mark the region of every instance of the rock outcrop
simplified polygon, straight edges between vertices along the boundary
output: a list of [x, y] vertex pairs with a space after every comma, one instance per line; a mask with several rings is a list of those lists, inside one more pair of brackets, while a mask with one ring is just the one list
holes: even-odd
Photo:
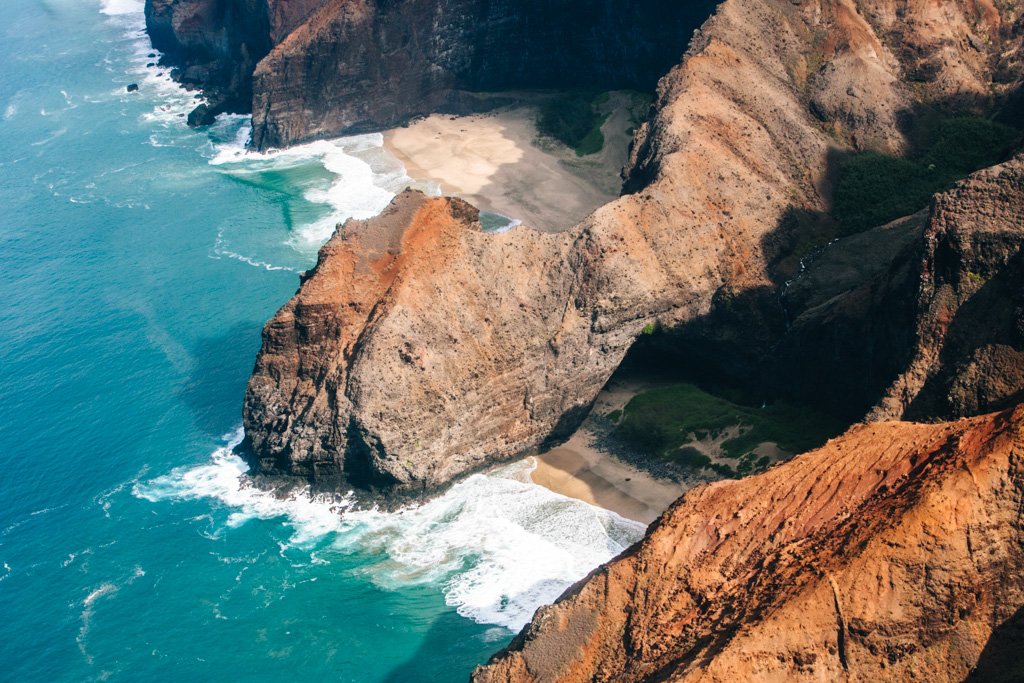
[[251, 73], [257, 62], [270, 51], [269, 24], [265, 2], [261, 0], [147, 0], [145, 6], [147, 27], [153, 46], [164, 53], [163, 64], [176, 67], [172, 74], [185, 86], [203, 88], [210, 104], [201, 103], [189, 117], [190, 126], [210, 123], [216, 114], [224, 111], [247, 112], [252, 100]]
[[483, 0], [417, 0], [402, 3], [356, 0], [147, 0], [147, 24], [155, 46], [165, 52], [167, 61], [180, 67], [179, 80], [206, 88], [212, 102], [209, 112], [252, 109], [254, 148], [280, 147], [320, 137], [387, 128], [437, 110], [461, 91], [492, 91], [510, 88], [653, 88], [658, 78], [679, 61], [691, 33], [712, 11], [717, 1], [650, 2], [646, 0], [615, 0], [597, 4], [580, 0], [528, 0], [512, 3]]
[[[304, 476], [329, 487], [341, 478], [365, 488], [430, 490], [469, 470], [511, 455], [557, 431], [565, 413], [582, 412], [618, 362], [629, 337], [616, 323], [593, 328], [598, 311], [591, 283], [578, 275], [596, 255], [572, 236], [527, 232], [492, 235], [482, 232], [476, 210], [459, 199], [427, 197], [407, 190], [377, 218], [346, 223], [321, 250], [317, 266], [305, 276], [298, 294], [265, 326], [263, 346], [245, 399], [245, 429], [263, 472]], [[581, 400], [577, 389], [588, 386]]]
[[694, 29], [706, 19], [717, 3], [713, 0], [656, 1], [624, 0], [596, 3], [579, 0], [522, 0], [512, 3], [483, 0], [416, 0], [400, 3], [329, 0], [258, 65], [253, 76], [253, 146], [259, 149], [287, 145], [314, 138], [391, 127], [444, 108], [454, 91], [497, 91], [513, 88], [571, 88], [575, 87], [651, 89], [661, 75], [678, 62]]
[[543, 607], [510, 646], [473, 674], [474, 683], [680, 681], [916, 680], [963, 681], [975, 670], [975, 681], [1021, 681], [1024, 667], [1019, 657], [1024, 640], [1019, 624], [1024, 593], [1024, 407], [999, 413], [945, 424], [881, 423], [858, 426], [822, 447], [755, 477], [703, 486], [688, 492], [654, 524], [644, 540], [567, 591], [554, 605]]
[[[924, 103], [955, 99], [958, 107], [992, 107], [1010, 86], [989, 84], [993, 74], [1016, 62], [1020, 35], [1015, 7], [996, 8], [967, 1], [941, 3], [944, 21], [934, 19], [932, 4], [851, 3], [727, 0], [697, 34], [687, 58], [661, 81], [653, 118], [640, 129], [633, 150], [626, 196], [600, 209], [571, 231], [545, 236], [523, 227], [498, 236], [481, 233], [468, 209], [456, 202], [403, 195], [382, 218], [346, 224], [323, 249], [317, 266], [295, 297], [269, 324], [246, 398], [245, 428], [262, 472], [301, 475], [328, 484], [340, 479], [392, 490], [429, 490], [471, 469], [533, 448], [573, 428], [640, 332], [647, 327], [675, 328], [713, 314], [754, 291], [773, 296], [777, 284], [771, 267], [792, 245], [800, 223], [791, 216], [822, 214], [834, 150], [846, 144], [898, 151], [906, 144], [902, 127]], [[925, 58], [932, 59], [928, 80], [909, 82], [906, 73]], [[361, 261], [364, 242], [391, 266]], [[887, 42], [898, 28], [903, 33], [898, 46]], [[284, 41], [300, 40], [307, 22]], [[914, 44], [913, 60], [902, 47]]]
[[785, 388], [786, 393], [860, 420], [867, 412], [869, 419], [950, 419], [988, 412], [1019, 402], [1024, 385], [1024, 253], [1024, 156], [979, 172], [934, 198], [932, 206], [916, 215], [833, 243], [787, 288], [785, 301], [791, 326], [761, 363], [768, 368], [769, 384]]
[[178, 81], [189, 87], [202, 88], [209, 102], [199, 105], [189, 118], [190, 125], [209, 124], [218, 113], [227, 112], [251, 112], [252, 95], [252, 74], [260, 60], [318, 7], [324, 0], [146, 0], [145, 7], [147, 30], [154, 47], [164, 52], [163, 63], [175, 67], [173, 74]]
[[970, 415], [1018, 403], [1024, 396], [1024, 156], [980, 172], [935, 198], [918, 262], [917, 293], [912, 357], [870, 417], [876, 419], [899, 417], [912, 419]]

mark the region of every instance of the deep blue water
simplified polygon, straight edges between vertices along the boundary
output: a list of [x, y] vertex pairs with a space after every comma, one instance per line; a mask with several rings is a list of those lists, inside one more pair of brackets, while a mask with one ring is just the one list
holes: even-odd
[[[410, 179], [373, 136], [323, 143], [263, 158], [242, 153], [246, 121], [227, 117], [208, 131], [189, 131], [182, 121], [190, 98], [147, 64], [148, 45], [140, 36], [141, 1], [7, 0], [0, 11], [0, 378], [0, 680], [245, 680], [464, 681], [474, 665], [505, 644], [536, 607], [639, 536], [639, 526], [527, 483], [525, 462], [471, 478], [429, 504], [400, 513], [354, 512], [303, 497], [281, 502], [244, 485], [241, 462], [228, 449], [238, 433], [241, 400], [265, 320], [296, 290], [297, 271], [310, 266], [336, 220], [378, 212]], [[141, 84], [138, 94], [124, 91], [130, 81]]]

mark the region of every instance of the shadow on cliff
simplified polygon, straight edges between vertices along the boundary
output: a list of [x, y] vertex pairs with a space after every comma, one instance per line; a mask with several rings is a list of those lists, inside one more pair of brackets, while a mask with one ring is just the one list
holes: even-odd
[[1016, 613], [997, 627], [993, 632], [980, 655], [979, 660], [964, 683], [1018, 683], [1024, 679], [1024, 608], [1019, 608]]
[[[713, 393], [726, 392], [746, 404], [759, 405], [777, 400], [809, 404], [849, 423], [860, 419], [897, 375], [899, 364], [875, 357], [865, 340], [871, 319], [863, 308], [853, 307], [832, 316], [816, 318], [804, 315], [827, 296], [797, 285], [840, 234], [840, 226], [829, 213], [792, 205], [760, 242], [770, 283], [751, 287], [723, 286], [713, 294], [709, 311], [678, 326], [639, 337], [628, 354], [623, 367], [661, 372], [674, 380], [692, 382]], [[850, 153], [837, 149], [828, 155], [823, 194], [830, 195], [831, 185]], [[890, 348], [887, 353], [904, 361], [905, 354]], [[851, 290], [864, 283], [852, 282], [847, 284]]]
[[220, 436], [239, 423], [239, 409], [260, 343], [261, 322], [254, 321], [245, 323], [237, 323], [220, 336], [199, 339], [190, 351], [194, 361], [190, 375], [175, 391], [192, 412], [196, 425], [205, 432], [213, 436]]
[[[919, 236], [926, 223], [928, 200], [910, 210], [920, 212], [890, 224], [866, 229], [839, 223], [829, 212], [793, 205], [762, 239], [761, 247], [770, 284], [744, 288], [724, 286], [714, 293], [709, 312], [672, 329], [640, 337], [628, 354], [632, 360], [661, 366], [700, 384], [725, 384], [745, 390], [751, 403], [779, 399], [808, 403], [850, 422], [861, 419], [909, 364], [919, 343], [915, 327], [923, 311], [918, 310], [918, 289], [925, 246]], [[1024, 256], [1017, 256], [955, 315], [941, 362], [950, 368], [963, 363], [984, 343], [1019, 349], [1024, 347], [1024, 327], [1015, 314], [1022, 306], [1018, 293], [1024, 281]], [[978, 116], [977, 104], [953, 100], [916, 106], [900, 113], [912, 158], [938, 143], [941, 124], [954, 116]], [[966, 415], [996, 409], [1019, 398], [1021, 394], [1006, 391], [994, 401], [963, 396], [963, 406], [953, 406], [944, 396], [951, 378], [943, 374], [921, 396], [943, 396], [913, 407], [916, 418]], [[829, 152], [818, 193], [828, 207], [842, 170], [855, 151], [837, 148]], [[981, 168], [1012, 158], [1014, 149], [994, 148], [980, 155], [963, 141], [949, 151], [964, 156], [953, 160], [955, 168], [978, 161]], [[1019, 92], [1011, 96], [996, 118], [1014, 126], [1022, 123], [1024, 99]]]
[[[946, 330], [937, 365], [940, 370], [930, 377], [905, 411], [908, 419], [927, 418], [936, 415], [959, 417], [1002, 409], [1021, 402], [1024, 392], [1018, 383], [1021, 378], [1013, 373], [1016, 355], [1024, 350], [1024, 252], [1019, 251], [956, 310]], [[968, 290], [968, 284], [957, 282], [959, 278], [981, 279], [975, 272], [963, 272], [957, 255], [940, 249], [935, 265], [936, 274], [960, 291]], [[990, 253], [999, 248], [997, 244], [987, 244]], [[985, 362], [985, 351], [994, 355]]]

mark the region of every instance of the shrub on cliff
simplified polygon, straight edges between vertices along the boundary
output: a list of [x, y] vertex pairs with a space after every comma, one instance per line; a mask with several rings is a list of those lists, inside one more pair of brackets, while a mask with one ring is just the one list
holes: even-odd
[[930, 134], [924, 152], [915, 158], [906, 159], [870, 152], [855, 155], [841, 168], [833, 199], [834, 216], [839, 220], [843, 234], [853, 234], [913, 213], [927, 206], [932, 195], [949, 188], [957, 181], [975, 171], [998, 163], [1008, 158], [1021, 139], [1021, 131], [986, 119], [962, 117], [942, 120]]

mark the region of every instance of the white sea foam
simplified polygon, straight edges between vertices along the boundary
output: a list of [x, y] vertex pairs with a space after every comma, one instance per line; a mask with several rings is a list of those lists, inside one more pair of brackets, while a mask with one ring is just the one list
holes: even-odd
[[237, 260], [251, 266], [269, 271], [287, 271], [296, 272], [297, 269], [289, 266], [277, 265], [248, 256], [234, 251], [229, 248], [228, 243], [223, 234], [223, 229], [218, 234], [210, 253], [210, 258], [216, 259], [227, 258]]
[[[312, 255], [330, 236], [338, 224], [350, 218], [368, 218], [380, 213], [397, 193], [411, 186], [433, 195], [440, 195], [440, 189], [435, 183], [414, 181], [406, 173], [401, 163], [384, 149], [381, 134], [363, 135], [326, 140], [263, 153], [252, 152], [246, 148], [251, 134], [250, 116], [220, 115], [208, 132], [213, 139], [223, 139], [226, 133], [229, 140], [212, 145], [210, 164], [236, 176], [272, 171], [287, 171], [292, 168], [314, 164], [321, 166], [333, 178], [328, 184], [316, 183], [300, 189], [304, 200], [327, 209], [321, 218], [293, 227], [285, 242], [305, 257]], [[141, 118], [151, 125], [150, 144], [155, 147], [196, 146], [196, 136], [184, 125], [188, 112], [204, 100], [172, 80], [169, 69], [159, 66], [160, 53], [153, 49], [145, 32], [144, 3], [139, 0], [102, 0], [101, 11], [125, 31], [133, 52], [128, 77], [139, 84], [140, 94], [128, 94], [121, 85], [110, 95], [127, 99], [140, 96], [148, 98], [155, 106]], [[290, 268], [276, 266], [260, 256], [248, 254], [248, 249], [228, 249], [222, 232], [214, 249], [215, 254], [271, 270]], [[211, 150], [204, 137], [199, 149]]]
[[95, 611], [94, 603], [102, 597], [115, 594], [119, 591], [119, 587], [112, 583], [104, 582], [90, 592], [81, 604], [83, 608], [80, 614], [80, 627], [76, 641], [80, 651], [90, 665], [93, 661], [93, 656], [88, 652], [87, 641]]
[[111, 16], [134, 15], [143, 16], [145, 3], [141, 0], [101, 0], [101, 7], [100, 11], [104, 14]]
[[499, 234], [507, 232], [523, 224], [520, 219], [512, 219], [506, 224], [487, 231], [492, 234]]
[[427, 183], [418, 183], [408, 176], [400, 162], [384, 150], [382, 134], [369, 134], [317, 141], [280, 150], [256, 152], [247, 149], [252, 127], [246, 124], [240, 126], [232, 140], [214, 146], [214, 153], [209, 163], [227, 173], [241, 177], [272, 171], [284, 172], [313, 164], [320, 166], [333, 177], [328, 185], [312, 184], [303, 191], [303, 198], [310, 203], [329, 207], [329, 213], [321, 219], [294, 228], [288, 243], [302, 254], [312, 253], [329, 238], [338, 224], [350, 218], [365, 219], [380, 213], [397, 193], [410, 186], [416, 187], [430, 194], [439, 194], [438, 186]]
[[145, 29], [144, 1], [140, 0], [100, 0], [100, 11], [115, 25], [123, 29], [125, 39], [131, 43], [131, 56], [127, 76], [139, 85], [140, 94], [128, 93], [122, 84], [109, 94], [115, 97], [128, 98], [142, 96], [149, 98], [154, 104], [153, 109], [143, 116], [144, 120], [158, 126], [159, 134], [150, 137], [154, 146], [169, 146], [176, 143], [191, 144], [185, 122], [188, 112], [202, 101], [183, 88], [170, 77], [170, 69], [159, 66], [161, 54], [153, 48]]
[[289, 544], [298, 547], [304, 547], [341, 528], [341, 521], [338, 512], [346, 507], [345, 503], [332, 504], [312, 499], [305, 491], [297, 491], [289, 499], [283, 499], [248, 484], [242, 477], [248, 470], [248, 465], [233, 452], [244, 436], [241, 428], [226, 437], [226, 444], [213, 452], [210, 463], [190, 468], [179, 468], [167, 475], [133, 485], [133, 495], [154, 502], [162, 500], [215, 499], [232, 509], [225, 526], [237, 527], [253, 519], [282, 519], [293, 531]]
[[313, 563], [330, 562], [331, 556], [356, 552], [376, 559], [360, 569], [365, 576], [384, 589], [398, 589], [409, 584], [434, 583], [443, 592], [447, 603], [474, 621], [517, 629], [526, 624], [538, 606], [553, 601], [566, 588], [643, 536], [643, 525], [535, 485], [529, 480], [529, 464], [522, 462], [472, 476], [453, 486], [448, 492], [421, 505], [393, 512], [351, 510], [348, 500], [331, 503], [300, 492], [285, 500], [249, 485], [243, 477], [247, 466], [231, 451], [243, 438], [239, 430], [214, 452], [209, 463], [179, 470], [135, 486], [134, 495], [151, 501], [212, 499], [230, 508], [224, 528], [236, 527], [252, 519], [281, 520], [291, 535], [284, 549], [307, 549]]
[[476, 474], [452, 487], [447, 493], [420, 506], [397, 513], [351, 512], [344, 519], [354, 527], [335, 541], [336, 546], [373, 551], [389, 558], [366, 569], [374, 582], [388, 589], [412, 582], [441, 581], [447, 602], [461, 614], [476, 621], [520, 629], [539, 606], [554, 601], [567, 587], [641, 537], [645, 526], [578, 500], [567, 498], [529, 482], [529, 466], [523, 461], [486, 474]]
[[[92, 664], [93, 658], [88, 649], [88, 639], [92, 620], [95, 614], [96, 604], [100, 599], [114, 596], [121, 590], [122, 584], [106, 581], [93, 588], [82, 602], [82, 610], [80, 614], [80, 627], [76, 641], [80, 651], [88, 663]], [[135, 565], [131, 574], [123, 579], [123, 585], [127, 586], [132, 584], [139, 578], [145, 576], [145, 572], [140, 565]]]

